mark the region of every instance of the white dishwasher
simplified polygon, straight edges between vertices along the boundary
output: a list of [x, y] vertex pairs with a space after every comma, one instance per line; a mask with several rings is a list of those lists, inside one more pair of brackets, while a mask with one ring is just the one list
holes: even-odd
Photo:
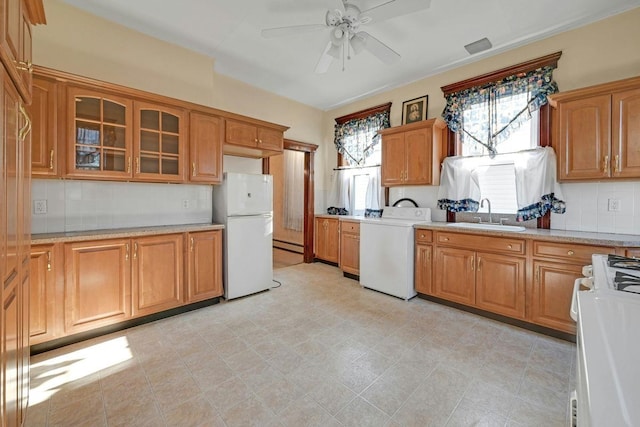
[[385, 207], [381, 218], [366, 218], [361, 220], [360, 231], [360, 284], [364, 287], [407, 300], [415, 296], [414, 279], [414, 225], [420, 223], [431, 222], [431, 212], [429, 208], [395, 207]]

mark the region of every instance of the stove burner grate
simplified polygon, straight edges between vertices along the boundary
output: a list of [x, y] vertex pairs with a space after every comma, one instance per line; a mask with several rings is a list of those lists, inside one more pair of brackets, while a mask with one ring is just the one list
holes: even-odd
[[608, 255], [608, 264], [610, 267], [627, 269], [636, 270], [640, 271], [640, 259], [634, 258], [625, 257], [616, 255]]
[[629, 274], [616, 271], [614, 279], [615, 288], [618, 290], [633, 293], [640, 294], [640, 277]]

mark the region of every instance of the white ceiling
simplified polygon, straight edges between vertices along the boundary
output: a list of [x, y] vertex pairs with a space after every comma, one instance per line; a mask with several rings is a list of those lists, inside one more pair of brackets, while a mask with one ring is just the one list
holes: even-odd
[[[326, 74], [314, 74], [314, 68], [328, 41], [328, 30], [275, 39], [263, 39], [261, 29], [304, 24], [323, 24], [325, 13], [336, 0], [184, 0], [180, 1], [136, 0], [63, 0], [71, 5], [160, 39], [215, 57], [215, 71], [285, 97], [325, 110], [500, 52], [591, 22], [640, 6], [639, 0], [431, 0], [431, 8], [415, 13], [361, 27], [398, 52], [403, 57], [397, 64], [385, 65], [366, 50], [345, 63], [344, 72], [340, 61], [335, 60]], [[488, 37], [494, 47], [490, 50], [471, 57], [463, 46], [484, 37]], [[364, 11], [389, 0], [350, 0]]]

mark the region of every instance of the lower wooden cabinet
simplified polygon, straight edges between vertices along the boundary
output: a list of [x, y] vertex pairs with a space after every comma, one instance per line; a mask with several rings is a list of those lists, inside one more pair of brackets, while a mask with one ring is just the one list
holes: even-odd
[[151, 314], [181, 305], [183, 301], [183, 289], [184, 283], [183, 276], [183, 234], [164, 235], [139, 238], [132, 240], [133, 249], [132, 278], [132, 316], [138, 316]]
[[435, 268], [436, 272], [434, 295], [438, 297], [468, 305], [473, 305], [475, 302], [475, 274], [473, 265], [475, 264], [475, 252], [471, 250], [445, 247], [436, 247], [436, 264]]
[[30, 294], [29, 325], [30, 345], [36, 344], [50, 340], [56, 337], [58, 331], [55, 316], [55, 277], [54, 266], [57, 259], [56, 248], [54, 244], [48, 245], [31, 246], [31, 251], [30, 274]]
[[432, 232], [427, 230], [415, 230], [415, 240], [416, 244], [415, 249], [415, 273], [414, 280], [416, 292], [428, 295], [433, 295], [433, 257]]
[[476, 264], [476, 306], [482, 309], [514, 318], [525, 319], [525, 289], [526, 285], [525, 264], [525, 259], [499, 254], [482, 253], [478, 252]]
[[315, 219], [315, 257], [330, 262], [339, 263], [339, 247], [340, 243], [339, 232], [339, 218], [326, 218], [320, 217]]
[[188, 270], [187, 291], [187, 302], [194, 302], [221, 296], [223, 294], [222, 277], [222, 230], [215, 230], [204, 232], [196, 232], [188, 234], [187, 266]]
[[339, 256], [340, 260], [339, 265], [343, 272], [359, 275], [360, 231], [360, 223], [357, 221], [340, 221], [340, 243]]
[[128, 319], [131, 315], [131, 243], [129, 239], [119, 239], [84, 242], [65, 243], [64, 320], [64, 327], [65, 335], [80, 332], [115, 323]]

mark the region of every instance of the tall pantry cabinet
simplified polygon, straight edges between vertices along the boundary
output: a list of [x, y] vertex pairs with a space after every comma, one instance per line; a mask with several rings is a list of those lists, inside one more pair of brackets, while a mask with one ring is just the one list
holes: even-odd
[[31, 143], [30, 139], [31, 121], [24, 108], [30, 104], [32, 95], [31, 88], [31, 25], [44, 23], [44, 12], [42, 0], [1, 0], [0, 5], [0, 61], [0, 79], [2, 83], [0, 91], [0, 193], [0, 326], [0, 425], [5, 426], [21, 426], [25, 418], [29, 392], [29, 284], [30, 262], [30, 231]]

